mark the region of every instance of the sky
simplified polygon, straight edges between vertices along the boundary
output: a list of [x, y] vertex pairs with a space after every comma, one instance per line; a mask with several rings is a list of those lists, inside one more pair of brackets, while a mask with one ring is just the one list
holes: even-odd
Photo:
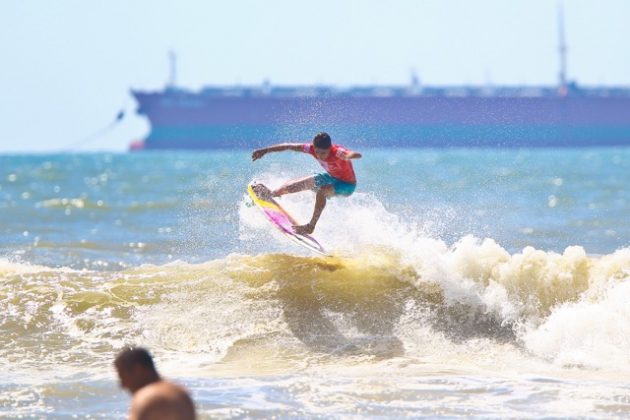
[[[293, 0], [167, 1], [159, 0], [1, 0], [0, 5], [0, 153], [80, 151], [125, 151], [131, 141], [145, 137], [151, 128], [145, 118], [135, 115], [136, 104], [129, 92], [130, 88], [157, 91], [164, 87], [169, 77], [168, 51], [177, 53], [177, 86], [195, 91], [206, 85], [259, 85], [268, 79], [272, 85], [300, 84], [355, 85], [378, 84], [408, 85], [414, 71], [424, 85], [556, 85], [558, 77], [558, 9], [563, 4], [569, 79], [584, 85], [630, 86], [630, 1], [624, 0], [337, 0], [299, 1]], [[124, 109], [127, 116], [117, 124], [110, 125], [118, 112]]]

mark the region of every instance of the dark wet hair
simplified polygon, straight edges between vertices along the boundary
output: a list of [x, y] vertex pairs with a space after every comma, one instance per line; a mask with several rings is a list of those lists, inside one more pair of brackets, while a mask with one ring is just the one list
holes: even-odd
[[327, 133], [323, 132], [319, 132], [313, 139], [313, 144], [315, 148], [322, 149], [328, 149], [331, 147], [332, 143], [330, 136]]
[[137, 347], [128, 347], [121, 351], [117, 356], [114, 363], [118, 367], [129, 370], [136, 365], [141, 365], [155, 372], [155, 367], [151, 356], [148, 351], [143, 348]]

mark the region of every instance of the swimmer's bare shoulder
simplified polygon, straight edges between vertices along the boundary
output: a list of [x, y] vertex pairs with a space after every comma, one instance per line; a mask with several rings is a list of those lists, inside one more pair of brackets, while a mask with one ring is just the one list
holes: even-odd
[[195, 420], [195, 411], [193, 402], [185, 389], [168, 381], [161, 380], [145, 386], [134, 394], [131, 406], [130, 416], [130, 420]]

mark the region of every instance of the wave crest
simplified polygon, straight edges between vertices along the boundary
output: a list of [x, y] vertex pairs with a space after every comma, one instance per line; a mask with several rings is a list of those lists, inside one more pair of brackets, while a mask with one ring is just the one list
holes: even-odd
[[[8, 342], [0, 357], [25, 351], [35, 360], [42, 359], [56, 364], [61, 356], [80, 364], [86, 360], [108, 362], [112, 352], [129, 342], [143, 343], [166, 352], [194, 352], [214, 361], [267, 352], [295, 362], [307, 354], [353, 354], [379, 356], [413, 355], [418, 340], [432, 341], [438, 337], [457, 344], [479, 338], [523, 347], [540, 356], [565, 363], [569, 361], [602, 365], [612, 353], [623, 366], [629, 367], [630, 343], [618, 338], [630, 336], [627, 305], [619, 303], [630, 301], [630, 248], [606, 256], [590, 257], [579, 247], [569, 247], [562, 255], [528, 248], [512, 256], [493, 241], [466, 237], [450, 248], [436, 241], [431, 251], [427, 246], [413, 258], [391, 249], [374, 248], [355, 257], [315, 258], [283, 254], [235, 255], [201, 264], [173, 263], [160, 266], [142, 266], [118, 272], [96, 272], [38, 267], [1, 260], [0, 269], [3, 279], [0, 288], [1, 329]], [[581, 347], [588, 357], [572, 358], [567, 356], [579, 343], [579, 337], [596, 340], [597, 346]], [[605, 325], [587, 321], [599, 314]]]

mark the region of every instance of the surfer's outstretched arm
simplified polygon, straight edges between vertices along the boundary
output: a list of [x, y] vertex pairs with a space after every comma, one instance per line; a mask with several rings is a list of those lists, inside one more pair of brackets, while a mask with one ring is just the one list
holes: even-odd
[[281, 143], [283, 144], [278, 144], [270, 146], [255, 150], [252, 154], [252, 160], [254, 161], [261, 158], [266, 154], [272, 152], [279, 152], [289, 150], [301, 152], [303, 151], [303, 143]]

